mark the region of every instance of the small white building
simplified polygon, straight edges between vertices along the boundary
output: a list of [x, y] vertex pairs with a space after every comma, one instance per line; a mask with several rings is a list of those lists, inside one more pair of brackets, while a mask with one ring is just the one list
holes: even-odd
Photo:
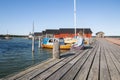
[[100, 31], [102, 32], [97, 32], [96, 35], [97, 38], [104, 38], [104, 32]]

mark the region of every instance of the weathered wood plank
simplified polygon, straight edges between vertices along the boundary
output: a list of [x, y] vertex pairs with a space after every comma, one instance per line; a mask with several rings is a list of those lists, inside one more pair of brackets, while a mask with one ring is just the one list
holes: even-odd
[[[92, 49], [91, 49], [86, 53], [85, 54], [87, 55], [84, 55], [72, 68], [59, 80], [73, 80], [75, 76], [78, 72], [86, 60], [90, 55], [94, 48]], [[94, 47], [95, 47], [95, 46], [94, 45]]]
[[104, 53], [105, 53], [104, 48], [105, 47], [101, 46], [101, 53], [100, 66], [100, 80], [111, 80], [110, 77], [110, 73], [109, 73], [106, 61]]
[[89, 50], [85, 50], [84, 52], [80, 53], [80, 55], [76, 56], [74, 59], [69, 62], [64, 66], [58, 70], [56, 72], [46, 79], [47, 80], [59, 80], [63, 75], [67, 75], [65, 73], [70, 69], [71, 69], [72, 66], [75, 66], [75, 63], [78, 62], [79, 59], [81, 59], [81, 57], [82, 57], [87, 54], [85, 53]]
[[31, 79], [34, 80], [43, 80], [52, 74], [57, 70], [64, 66], [64, 65], [70, 61], [74, 58], [80, 54], [76, 54], [76, 55], [69, 56], [69, 57], [57, 64], [46, 71], [40, 74], [33, 78]]
[[120, 75], [120, 64], [118, 60], [115, 55], [116, 54], [116, 50], [114, 53], [112, 49], [112, 48], [108, 51], [111, 51], [109, 53], [112, 60], [119, 73]]
[[119, 50], [120, 52], [120, 47], [117, 45], [110, 43], [108, 43], [109, 49], [109, 53], [112, 60], [114, 64], [119, 72], [120, 74], [120, 54]]
[[118, 61], [120, 64], [120, 47], [114, 47], [114, 45], [111, 47], [111, 51], [115, 57]]
[[44, 63], [44, 64], [38, 67], [30, 72], [27, 72], [27, 74], [20, 76], [17, 78], [14, 79], [21, 80], [28, 80], [37, 75], [48, 69], [61, 61], [65, 59], [58, 60], [60, 59], [53, 59], [52, 61], [48, 63]]
[[99, 46], [96, 52], [96, 53], [92, 66], [90, 70], [90, 72], [87, 79], [90, 80], [98, 80], [99, 76], [99, 58], [100, 50], [100, 46]]
[[105, 43], [104, 42], [105, 48], [105, 56], [107, 60], [107, 64], [109, 69], [110, 75], [112, 80], [119, 80], [120, 78], [120, 76], [118, 70], [117, 71], [116, 67], [113, 62], [110, 56], [109, 46]]
[[120, 75], [120, 63], [119, 62], [115, 57], [112, 52], [110, 52], [110, 56], [113, 62], [117, 69]]
[[78, 73], [75, 78], [75, 80], [86, 80], [87, 76], [89, 72], [89, 70], [92, 64], [92, 62], [95, 56], [98, 46], [99, 45], [97, 45], [93, 52], [88, 58]]
[[[15, 78], [18, 80], [27, 80], [31, 79], [37, 75], [38, 75], [50, 68], [55, 65], [61, 61], [65, 59], [66, 58], [62, 58], [60, 59], [53, 59], [53, 61], [52, 61], [47, 64], [44, 63], [44, 65], [39, 67], [40, 68], [37, 68], [34, 70], [24, 75], [19, 77], [20, 78]], [[70, 52], [66, 52], [68, 53], [64, 53], [67, 54], [73, 54]]]

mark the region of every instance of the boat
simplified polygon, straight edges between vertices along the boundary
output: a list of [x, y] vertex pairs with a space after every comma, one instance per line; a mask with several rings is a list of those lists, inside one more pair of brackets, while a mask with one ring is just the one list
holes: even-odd
[[31, 33], [28, 35], [28, 39], [32, 39], [33, 35]]
[[7, 29], [7, 33], [3, 39], [4, 39], [8, 40], [13, 38], [8, 34], [8, 30]]
[[9, 34], [8, 34], [3, 38], [7, 40], [12, 39], [12, 36], [11, 38]]
[[58, 40], [60, 45], [60, 49], [63, 50], [69, 50], [71, 48], [71, 44], [66, 44], [64, 43], [64, 39], [62, 38], [59, 39], [55, 38], [43, 38], [41, 47], [43, 48], [52, 49], [53, 48], [53, 44], [55, 40]]
[[7, 36], [3, 38], [7, 40], [12, 39], [11, 37]]
[[73, 44], [77, 42], [77, 39], [75, 38], [64, 38], [64, 42], [67, 44]]

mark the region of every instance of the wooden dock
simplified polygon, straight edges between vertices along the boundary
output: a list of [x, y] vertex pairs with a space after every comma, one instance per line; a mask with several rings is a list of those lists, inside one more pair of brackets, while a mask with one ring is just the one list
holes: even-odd
[[120, 46], [114, 44], [107, 41], [103, 39], [98, 39], [93, 43], [89, 49], [82, 50], [76, 51], [71, 51], [63, 55], [61, 55], [61, 59], [51, 59], [46, 62], [43, 63], [35, 66], [17, 74], [10, 77], [8, 77], [2, 80], [120, 80]]

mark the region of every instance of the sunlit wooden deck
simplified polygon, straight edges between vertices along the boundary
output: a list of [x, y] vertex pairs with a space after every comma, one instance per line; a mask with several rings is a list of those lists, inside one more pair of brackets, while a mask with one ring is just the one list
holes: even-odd
[[67, 53], [63, 55], [61, 55], [61, 59], [52, 59], [39, 65], [33, 67], [29, 69], [19, 73], [13, 76], [7, 78], [4, 80], [120, 80], [120, 46], [114, 44], [107, 41], [103, 39], [97, 39], [91, 46], [91, 48], [83, 50], [76, 51], [72, 51]]

